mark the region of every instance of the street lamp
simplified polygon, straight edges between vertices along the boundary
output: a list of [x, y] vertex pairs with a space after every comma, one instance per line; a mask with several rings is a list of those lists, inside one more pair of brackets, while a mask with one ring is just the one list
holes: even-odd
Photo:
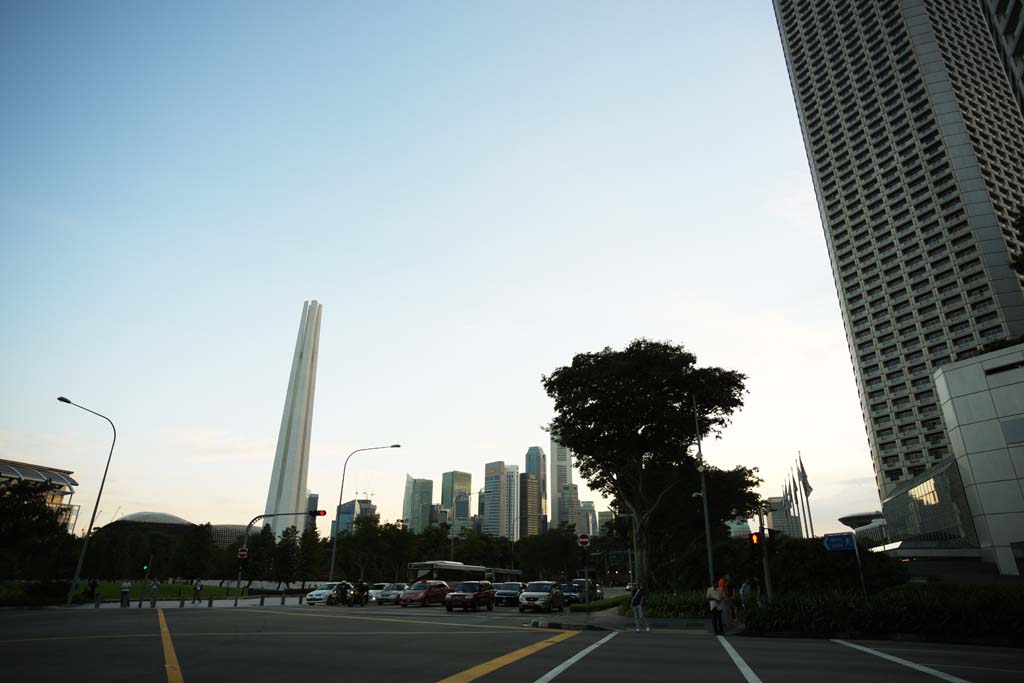
[[714, 566], [710, 526], [709, 511], [705, 472], [706, 468], [704, 464], [701, 445], [699, 421], [695, 396], [691, 394], [695, 426], [695, 435], [697, 446], [698, 471], [700, 475], [701, 487], [701, 496], [703, 507], [704, 521], [706, 540], [706, 547], [708, 559], [709, 586], [714, 586]]
[[[338, 508], [342, 505], [344, 485], [347, 468], [347, 464], [352, 455], [359, 452], [392, 448], [401, 448], [400, 444], [391, 444], [393, 445], [355, 449], [346, 458], [343, 468], [343, 473], [339, 495], [339, 499]], [[335, 562], [337, 539], [340, 532], [340, 517], [336, 510], [336, 525], [333, 536], [332, 543], [332, 550], [329, 571], [329, 581], [333, 581], [333, 574]]]
[[113, 432], [113, 439], [96, 500], [77, 563], [72, 581], [69, 586], [66, 598], [66, 604], [71, 605], [73, 593], [79, 579], [90, 537], [92, 532], [103, 490], [116, 439], [116, 428], [111, 420], [107, 417], [73, 402], [62, 396], [56, 399], [63, 403], [70, 404], [104, 419], [111, 425]]

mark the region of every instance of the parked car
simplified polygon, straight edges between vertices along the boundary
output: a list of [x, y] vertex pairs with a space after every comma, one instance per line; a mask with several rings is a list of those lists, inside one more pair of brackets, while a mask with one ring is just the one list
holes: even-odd
[[521, 613], [527, 610], [542, 610], [550, 613], [555, 607], [561, 612], [564, 606], [562, 593], [558, 583], [550, 581], [538, 581], [529, 583], [519, 597], [519, 609]]
[[460, 582], [454, 589], [446, 594], [444, 600], [447, 611], [452, 612], [457, 606], [467, 610], [471, 608], [475, 611], [484, 606], [489, 610], [493, 610], [495, 602], [495, 592], [490, 581]]
[[305, 597], [306, 603], [310, 605], [323, 604], [333, 605], [344, 601], [344, 596], [353, 589], [353, 585], [346, 581], [328, 583], [312, 590]]
[[425, 607], [431, 604], [443, 604], [445, 595], [451, 590], [446, 582], [437, 580], [421, 580], [416, 582], [408, 589], [403, 591], [398, 601], [399, 606], [406, 607], [412, 604], [417, 604]]
[[519, 602], [519, 596], [523, 591], [525, 584], [518, 582], [508, 582], [506, 583], [496, 584], [493, 586], [495, 590], [495, 604], [500, 605], [504, 605], [517, 606]]
[[[587, 579], [575, 579], [570, 583], [573, 585], [578, 601], [583, 601], [587, 599], [587, 593], [586, 589], [588, 581]], [[594, 601], [604, 599], [604, 594], [600, 585], [591, 579], [589, 582], [589, 600]]]
[[402, 593], [409, 588], [409, 584], [405, 583], [388, 583], [386, 587], [377, 594], [375, 602], [379, 605], [388, 604], [397, 604]]
[[386, 589], [389, 584], [385, 583], [376, 583], [371, 585], [368, 594], [368, 598], [370, 603], [375, 603], [377, 597], [382, 591]]

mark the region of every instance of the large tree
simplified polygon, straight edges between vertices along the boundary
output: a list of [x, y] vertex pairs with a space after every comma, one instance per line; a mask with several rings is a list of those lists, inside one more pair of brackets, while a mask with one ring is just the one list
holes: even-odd
[[68, 552], [67, 543], [70, 539], [56, 509], [47, 504], [46, 499], [51, 490], [51, 484], [26, 481], [12, 482], [0, 484], [0, 567], [0, 578], [54, 578], [54, 573], [60, 564], [55, 554], [58, 550]]
[[289, 526], [283, 532], [274, 549], [272, 572], [272, 579], [278, 583], [278, 589], [282, 583], [288, 584], [295, 580], [298, 569], [299, 554], [298, 532], [296, 526]]
[[316, 581], [321, 578], [324, 559], [323, 545], [320, 538], [318, 530], [314, 526], [304, 530], [299, 541], [299, 572], [302, 582], [302, 588], [305, 589], [306, 582], [310, 580]]
[[638, 338], [621, 351], [606, 348], [599, 352], [577, 354], [569, 366], [557, 368], [541, 382], [554, 403], [555, 416], [548, 427], [557, 441], [576, 452], [576, 464], [590, 486], [613, 498], [630, 513], [637, 543], [637, 569], [640, 577], [647, 577], [648, 520], [668, 498], [691, 494], [681, 487], [696, 466], [696, 453], [691, 451], [699, 438], [718, 437], [743, 402], [745, 374], [717, 367], [698, 367], [696, 356], [680, 345]]

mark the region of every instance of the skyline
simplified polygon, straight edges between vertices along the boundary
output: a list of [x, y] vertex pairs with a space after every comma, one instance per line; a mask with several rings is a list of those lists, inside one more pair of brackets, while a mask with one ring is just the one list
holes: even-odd
[[59, 394], [112, 417], [120, 432], [98, 521], [137, 510], [166, 511], [194, 521], [243, 523], [263, 510], [292, 349], [296, 306], [311, 298], [324, 304], [307, 486], [334, 505], [345, 455], [356, 448], [402, 443], [399, 453], [357, 454], [349, 465], [346, 491], [371, 491], [384, 520], [401, 517], [403, 474], [437, 481], [446, 469], [481, 473], [486, 461], [520, 462], [526, 447], [547, 445], [551, 406], [539, 379], [578, 354], [644, 337], [685, 343], [703, 365], [719, 365], [749, 374], [747, 402], [721, 440], [704, 443], [704, 454], [715, 466], [759, 465], [765, 495], [777, 495], [799, 449], [815, 486], [814, 514], [817, 531], [841, 530], [837, 517], [879, 507], [828, 258], [772, 8], [683, 7], [665, 3], [630, 9], [596, 2], [585, 12], [531, 3], [515, 8], [320, 8], [298, 17], [273, 7], [191, 6], [204, 21], [187, 21], [188, 7], [4, 6], [0, 28], [0, 83], [16, 105], [0, 112], [11, 145], [0, 165], [0, 349], [0, 456], [74, 470], [82, 518], [88, 519], [109, 441], [102, 422], [61, 408]]

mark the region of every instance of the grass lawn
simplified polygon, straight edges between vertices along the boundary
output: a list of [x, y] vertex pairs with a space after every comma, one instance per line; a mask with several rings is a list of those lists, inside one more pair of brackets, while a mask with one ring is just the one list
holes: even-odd
[[[178, 599], [180, 590], [180, 595], [190, 601], [192, 597], [192, 589], [189, 583], [167, 583], [161, 582], [157, 592], [157, 599], [165, 600]], [[204, 585], [200, 596], [204, 599], [212, 597], [216, 598], [233, 597], [236, 593], [234, 584], [228, 586]], [[101, 595], [104, 600], [120, 600], [121, 581], [100, 581], [97, 588], [97, 593]], [[143, 594], [146, 599], [151, 597], [150, 583], [142, 580], [137, 580], [132, 582], [130, 595], [133, 600], [139, 599], [141, 589], [145, 589]], [[84, 592], [87, 588], [87, 582], [81, 581], [78, 588], [79, 592]], [[242, 595], [247, 594], [244, 580], [241, 587]]]

